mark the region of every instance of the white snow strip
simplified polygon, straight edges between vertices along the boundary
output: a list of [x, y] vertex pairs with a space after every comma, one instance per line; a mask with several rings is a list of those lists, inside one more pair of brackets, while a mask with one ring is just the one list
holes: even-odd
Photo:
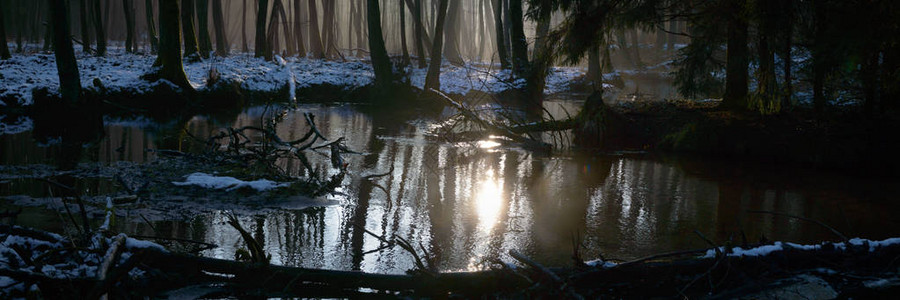
[[[752, 257], [765, 256], [778, 251], [782, 251], [788, 248], [800, 250], [809, 251], [821, 249], [824, 245], [831, 244], [835, 249], [846, 250], [846, 245], [844, 242], [834, 243], [825, 243], [814, 245], [806, 245], [776, 241], [771, 245], [765, 245], [748, 249], [744, 249], [740, 247], [734, 247], [728, 255], [743, 257], [743, 256]], [[855, 246], [861, 246], [868, 245], [870, 252], [874, 252], [877, 248], [900, 244], [900, 236], [879, 241], [857, 238], [850, 239], [849, 243]], [[709, 249], [702, 258], [713, 258], [716, 254], [716, 249]], [[724, 247], [719, 247], [719, 251], [724, 251]]]
[[[293, 83], [292, 90], [317, 85], [331, 85], [352, 89], [372, 84], [374, 77], [371, 64], [362, 60], [332, 61], [292, 57], [279, 58], [273, 63], [243, 53], [201, 62], [186, 62], [184, 66], [187, 77], [194, 88], [205, 89], [209, 70], [213, 67], [217, 69], [222, 80], [239, 82], [244, 89], [255, 91], [274, 91]], [[82, 53], [76, 46], [76, 55], [82, 86], [95, 90], [94, 80], [99, 79], [103, 88], [111, 92], [121, 92], [128, 91], [137, 93], [150, 91], [153, 85], [140, 77], [150, 72], [156, 56], [126, 53], [122, 47], [111, 47], [104, 58]], [[47, 88], [54, 93], [59, 87], [55, 58], [52, 54], [39, 53], [27, 55], [17, 55], [0, 63], [0, 76], [4, 82], [0, 89], [0, 98], [16, 99], [19, 105], [33, 105], [32, 89]], [[452, 94], [465, 94], [475, 90], [494, 93], [514, 87], [522, 87], [524, 79], [513, 79], [509, 70], [501, 70], [499, 65], [471, 63], [459, 67], [445, 62], [441, 72], [441, 91]], [[545, 93], [552, 93], [565, 91], [574, 78], [584, 76], [583, 68], [553, 67], [549, 73]], [[411, 68], [408, 74], [410, 83], [419, 88], [423, 86], [427, 70]], [[2, 105], [13, 105], [8, 101]]]
[[174, 184], [179, 186], [196, 185], [204, 188], [233, 190], [244, 187], [252, 188], [258, 191], [264, 191], [276, 188], [288, 186], [290, 183], [281, 183], [263, 179], [251, 181], [245, 181], [237, 179], [233, 177], [220, 177], [198, 172], [189, 175], [184, 182], [171, 182]]
[[594, 259], [596, 260], [586, 261], [585, 264], [592, 267], [609, 268], [615, 267], [617, 264], [612, 262], [601, 260], [603, 259]]

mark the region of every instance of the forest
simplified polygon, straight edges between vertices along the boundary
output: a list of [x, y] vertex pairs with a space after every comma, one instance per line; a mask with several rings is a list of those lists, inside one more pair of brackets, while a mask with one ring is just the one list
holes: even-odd
[[900, 184], [900, 2], [885, 0], [65, 0], [0, 0], [0, 233], [0, 298], [435, 298], [881, 298], [900, 292], [900, 200]]

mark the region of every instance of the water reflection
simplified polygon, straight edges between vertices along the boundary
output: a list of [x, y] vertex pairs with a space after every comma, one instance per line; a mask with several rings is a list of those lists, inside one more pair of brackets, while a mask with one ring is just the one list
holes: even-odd
[[[318, 128], [329, 138], [346, 137], [347, 147], [364, 154], [346, 156], [349, 173], [339, 194], [327, 196], [340, 204], [320, 208], [300, 210], [286, 208], [270, 213], [239, 217], [244, 227], [258, 238], [275, 263], [305, 267], [399, 273], [415, 266], [411, 255], [398, 247], [387, 245], [381, 238], [402, 237], [431, 255], [440, 270], [470, 270], [479, 268], [484, 260], [495, 258], [510, 260], [505, 253], [514, 248], [550, 266], [570, 265], [572, 237], [581, 235], [585, 257], [634, 258], [658, 252], [706, 247], [692, 232], [697, 229], [716, 241], [766, 238], [800, 242], [834, 239], [828, 231], [813, 224], [765, 215], [748, 214], [746, 210], [772, 210], [818, 219], [851, 235], [881, 238], [895, 235], [900, 221], [892, 215], [900, 206], [891, 198], [899, 188], [876, 180], [860, 180], [838, 174], [806, 173], [802, 170], [768, 169], [734, 163], [723, 164], [644, 157], [580, 154], [540, 157], [524, 151], [496, 147], [487, 149], [439, 142], [429, 138], [423, 126], [411, 125], [390, 115], [360, 113], [350, 106], [306, 106], [287, 113], [276, 130], [283, 139], [296, 139], [308, 130], [302, 112], [313, 112], [317, 117]], [[223, 124], [210, 118], [196, 117], [170, 127], [107, 125], [107, 137], [95, 150], [100, 161], [153, 159], [145, 154], [144, 147], [178, 147], [186, 151], [199, 151], [184, 140], [194, 137], [202, 139], [218, 132]], [[154, 221], [152, 227], [135, 217], [122, 218], [133, 222], [120, 224], [122, 230], [130, 234], [162, 235], [207, 241], [222, 246], [202, 253], [207, 256], [231, 259], [243, 244], [238, 233], [226, 223], [222, 211], [197, 215], [189, 221]], [[259, 124], [260, 117], [272, 109], [252, 108], [223, 125], [233, 127]], [[35, 147], [24, 153], [3, 153], [4, 164], [36, 162], [43, 148]], [[10, 149], [12, 143], [23, 143], [29, 136], [0, 136], [0, 149]], [[282, 160], [281, 167], [297, 175], [307, 172], [298, 161]], [[326, 156], [316, 156], [315, 169], [333, 173]], [[0, 184], [0, 196], [30, 192]], [[390, 172], [387, 176], [364, 180], [361, 175]], [[187, 128], [188, 136], [183, 135], [173, 128]]]

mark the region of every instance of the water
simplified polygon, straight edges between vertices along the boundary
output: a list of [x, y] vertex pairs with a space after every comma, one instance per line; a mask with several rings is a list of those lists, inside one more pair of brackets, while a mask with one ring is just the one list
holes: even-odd
[[[548, 157], [492, 144], [450, 143], [427, 134], [429, 122], [387, 113], [364, 113], [350, 105], [314, 106], [290, 110], [276, 130], [284, 140], [300, 138], [307, 130], [302, 112], [313, 112], [317, 117], [318, 128], [329, 138], [345, 137], [349, 148], [364, 154], [346, 156], [349, 174], [336, 194], [324, 197], [336, 203], [323, 207], [300, 209], [285, 207], [262, 214], [244, 214], [240, 218], [245, 227], [259, 239], [275, 264], [398, 274], [414, 267], [413, 257], [398, 246], [387, 245], [361, 228], [385, 237], [401, 237], [428, 251], [441, 271], [478, 270], [494, 259], [513, 261], [506, 253], [513, 248], [549, 266], [570, 266], [574, 240], [580, 241], [582, 257], [626, 260], [669, 251], [702, 248], [708, 246], [692, 232], [697, 230], [716, 242], [767, 239], [805, 243], [838, 239], [825, 228], [796, 219], [751, 213], [747, 210], [777, 211], [819, 220], [851, 236], [879, 239], [897, 235], [900, 187], [894, 182], [825, 172], [750, 163], [688, 159], [641, 153], [597, 153], [565, 152]], [[184, 123], [130, 122], [107, 120], [105, 140], [84, 150], [81, 157], [113, 166], [117, 160], [141, 162], [157, 159], [146, 147], [195, 151], [176, 128], [187, 128], [192, 135], [202, 139], [216, 133], [217, 128], [255, 125], [267, 109], [255, 106], [234, 117], [192, 117]], [[243, 244], [238, 233], [226, 223], [222, 210], [196, 214], [190, 219], [156, 220], [148, 223], [134, 216], [120, 218], [118, 229], [131, 235], [160, 235], [211, 242], [221, 247], [200, 253], [207, 256], [230, 259]], [[36, 146], [31, 131], [19, 134], [0, 136], [0, 163], [7, 166], [52, 162], [61, 149], [59, 145]], [[19, 219], [19, 224], [61, 231], [60, 214], [41, 207], [26, 207]], [[6, 180], [0, 184], [0, 196], [20, 195], [47, 196], [45, 184], [31, 180]], [[117, 190], [111, 179], [88, 179], [81, 189], [100, 194]], [[581, 103], [557, 99], [546, 104], [550, 113], [576, 113]], [[283, 168], [297, 174], [304, 172], [297, 161], [281, 161]], [[386, 172], [393, 166], [391, 174], [368, 181], [363, 175]], [[8, 200], [0, 200], [0, 210], [13, 209]]]

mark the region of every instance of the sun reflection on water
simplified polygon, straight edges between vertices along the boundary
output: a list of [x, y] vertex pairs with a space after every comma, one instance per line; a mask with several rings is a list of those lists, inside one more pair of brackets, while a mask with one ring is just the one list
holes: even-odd
[[488, 170], [484, 178], [480, 183], [476, 192], [475, 203], [476, 212], [478, 217], [478, 227], [481, 233], [489, 234], [498, 220], [499, 213], [502, 206], [502, 189], [495, 175], [493, 170]]

